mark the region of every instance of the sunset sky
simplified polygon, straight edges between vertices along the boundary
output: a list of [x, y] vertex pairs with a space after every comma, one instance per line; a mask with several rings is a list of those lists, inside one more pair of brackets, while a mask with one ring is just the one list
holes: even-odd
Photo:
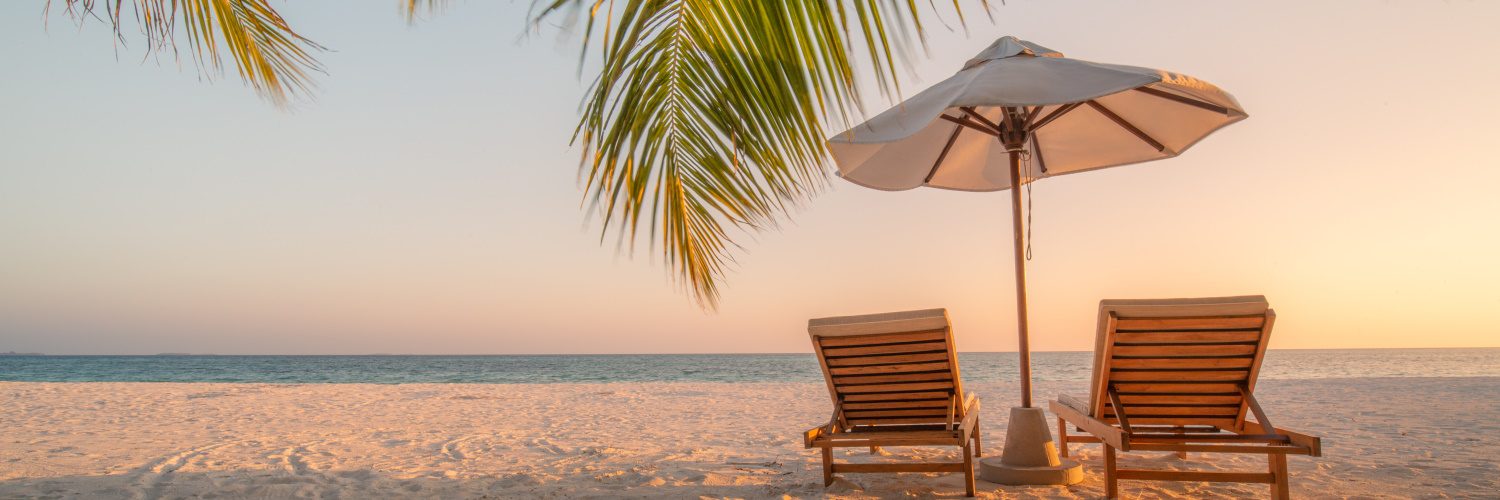
[[[328, 48], [314, 101], [279, 111], [230, 77], [208, 82], [167, 55], [149, 59], [137, 43], [118, 47], [102, 22], [78, 27], [56, 10], [44, 25], [41, 0], [0, 2], [0, 351], [88, 354], [215, 353], [223, 354], [808, 352], [805, 322], [812, 317], [934, 307], [948, 307], [961, 351], [1015, 350], [1008, 193], [966, 193], [926, 189], [892, 193], [861, 188], [829, 175], [829, 190], [798, 209], [785, 227], [745, 237], [717, 312], [705, 312], [670, 281], [649, 247], [621, 255], [580, 205], [576, 150], [568, 144], [591, 65], [579, 72], [577, 34], [524, 30], [529, 2], [456, 2], [448, 12], [409, 27], [393, 1], [273, 2], [296, 29]], [[1179, 158], [1046, 180], [1035, 184], [1031, 302], [1034, 350], [1089, 350], [1099, 299], [1264, 294], [1279, 313], [1272, 348], [1500, 347], [1500, 31], [1500, 2], [1009, 2], [996, 6], [994, 24], [971, 12], [969, 34], [934, 23], [928, 53], [913, 60], [907, 94], [945, 78], [1000, 35], [1016, 35], [1080, 59], [1165, 68], [1212, 82], [1237, 96], [1251, 117], [1212, 136]], [[871, 92], [871, 114], [891, 105]]]

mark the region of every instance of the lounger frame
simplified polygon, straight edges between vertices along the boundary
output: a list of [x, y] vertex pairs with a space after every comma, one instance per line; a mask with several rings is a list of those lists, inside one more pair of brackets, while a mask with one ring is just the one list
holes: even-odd
[[[1152, 311], [1153, 301], [1125, 301], [1117, 313], [1109, 300], [1101, 305], [1101, 320], [1090, 400], [1086, 402], [1064, 396], [1050, 403], [1050, 410], [1058, 416], [1059, 452], [1066, 458], [1070, 443], [1103, 443], [1107, 498], [1118, 498], [1118, 480], [1243, 482], [1269, 484], [1272, 498], [1283, 499], [1290, 497], [1286, 455], [1321, 456], [1321, 442], [1317, 437], [1273, 426], [1254, 395], [1255, 384], [1276, 314], [1268, 308], [1251, 314], [1212, 314], [1218, 312], [1242, 312], [1265, 299], [1257, 297], [1161, 300], [1161, 310], [1139, 318], [1123, 315], [1125, 311]], [[1170, 451], [1185, 459], [1188, 452], [1266, 454], [1267, 472], [1213, 472], [1124, 469], [1116, 467], [1117, 452]], [[1085, 434], [1068, 434], [1068, 423]], [[1169, 315], [1174, 309], [1190, 313], [1183, 316]]]
[[[836, 473], [963, 472], [968, 497], [976, 494], [972, 460], [981, 453], [978, 397], [963, 392], [951, 330], [943, 309], [812, 320], [808, 330], [832, 399], [833, 410], [828, 422], [803, 433], [804, 447], [821, 449], [824, 485], [831, 485]], [[883, 446], [955, 446], [961, 449], [962, 461], [877, 464], [835, 463], [834, 448], [868, 448], [875, 454]]]

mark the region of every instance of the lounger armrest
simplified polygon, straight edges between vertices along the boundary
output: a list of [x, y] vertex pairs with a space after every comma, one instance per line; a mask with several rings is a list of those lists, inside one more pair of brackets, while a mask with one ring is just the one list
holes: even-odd
[[804, 448], [812, 448], [814, 441], [826, 433], [827, 424], [824, 426], [814, 427], [804, 432]]
[[966, 395], [964, 406], [964, 417], [960, 424], [959, 428], [963, 441], [966, 442], [971, 438], [975, 428], [978, 423], [978, 417], [980, 409], [980, 403], [976, 394], [970, 393]]
[[1110, 424], [1092, 417], [1060, 401], [1052, 401], [1049, 405], [1052, 412], [1061, 419], [1072, 424], [1097, 437], [1103, 442], [1117, 448], [1121, 451], [1129, 451], [1129, 442], [1128, 437], [1123, 430]]
[[814, 447], [814, 442], [821, 436], [836, 433], [840, 407], [836, 404], [832, 415], [826, 424], [810, 429], [804, 432], [804, 448], [810, 448]]
[[1086, 402], [1076, 397], [1065, 394], [1059, 394], [1056, 402], [1065, 405], [1066, 405], [1080, 413], [1088, 414]]
[[1278, 434], [1287, 436], [1292, 444], [1306, 448], [1309, 456], [1317, 457], [1321, 457], [1321, 438], [1290, 430], [1283, 428], [1276, 428], [1268, 430], [1260, 423], [1248, 419], [1244, 421], [1244, 434]]

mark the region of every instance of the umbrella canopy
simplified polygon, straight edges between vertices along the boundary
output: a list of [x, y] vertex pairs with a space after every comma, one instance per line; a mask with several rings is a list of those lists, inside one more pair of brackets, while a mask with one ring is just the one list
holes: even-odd
[[1028, 178], [1035, 179], [1176, 156], [1210, 133], [1247, 116], [1233, 96], [1211, 84], [1186, 75], [1140, 67], [1097, 63], [1064, 57], [1060, 52], [1006, 35], [967, 62], [963, 70], [868, 121], [832, 138], [828, 144], [843, 179], [880, 190], [904, 190], [922, 186], [969, 191], [993, 191], [1011, 188], [1007, 149], [997, 136], [1007, 124], [1006, 108], [1019, 108], [1023, 123], [1017, 124], [1028, 136], [1023, 148], [1031, 152], [1036, 171]]
[[[859, 185], [884, 190], [904, 190], [922, 186], [968, 191], [997, 191], [1047, 177], [1173, 157], [1216, 130], [1247, 117], [1233, 96], [1206, 82], [1185, 75], [1141, 67], [1096, 63], [1063, 57], [1062, 53], [1007, 35], [967, 62], [962, 70], [870, 120], [828, 140], [841, 177]], [[1022, 408], [1031, 408], [1030, 370], [1020, 189], [1012, 189], [1011, 196], [1022, 400]], [[1029, 155], [1034, 167], [1022, 176], [1022, 157]]]

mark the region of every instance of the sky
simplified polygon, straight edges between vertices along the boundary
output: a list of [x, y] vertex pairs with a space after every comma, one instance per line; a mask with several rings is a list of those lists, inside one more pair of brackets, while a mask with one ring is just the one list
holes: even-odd
[[[798, 209], [783, 227], [743, 237], [717, 312], [700, 309], [646, 248], [622, 255], [584, 211], [571, 135], [590, 69], [579, 67], [577, 33], [526, 30], [527, 2], [458, 2], [447, 12], [408, 26], [392, 1], [273, 2], [296, 30], [329, 48], [315, 98], [289, 111], [273, 108], [231, 77], [206, 81], [190, 66], [113, 43], [107, 26], [93, 21], [79, 28], [57, 12], [44, 24], [41, 0], [0, 1], [0, 177], [0, 351], [88, 354], [216, 353], [221, 354], [433, 354], [810, 352], [804, 324], [815, 317], [935, 307], [948, 308], [960, 351], [1010, 351], [1016, 348], [1008, 192], [873, 191], [830, 177], [829, 189]], [[995, 7], [994, 23], [972, 14], [969, 33], [937, 27], [905, 77], [909, 92], [942, 80], [1000, 35], [1016, 35], [1081, 59], [1162, 68], [1205, 79], [1234, 94], [1251, 116], [1173, 159], [1044, 180], [1034, 185], [1033, 259], [1029, 266], [1033, 350], [1091, 350], [1099, 299], [1265, 294], [1278, 315], [1271, 348], [1500, 347], [1500, 163], [1493, 148], [1499, 132], [1500, 3], [1475, 1], [1261, 2], [1098, 2], [1014, 0]], [[871, 114], [892, 105], [871, 92]]]

